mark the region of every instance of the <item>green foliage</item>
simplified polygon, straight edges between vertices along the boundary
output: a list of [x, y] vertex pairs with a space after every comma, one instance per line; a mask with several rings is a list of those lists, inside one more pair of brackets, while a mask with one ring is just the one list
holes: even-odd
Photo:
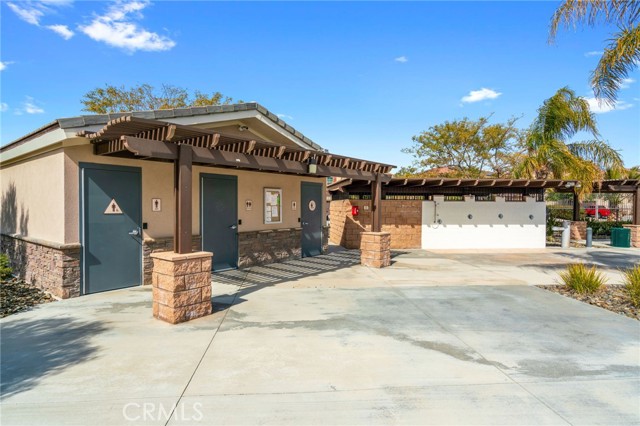
[[441, 176], [478, 178], [487, 176], [500, 177], [508, 176], [513, 165], [516, 154], [516, 148], [521, 136], [520, 131], [513, 126], [517, 119], [512, 119], [503, 124], [488, 124], [489, 117], [482, 117], [474, 121], [467, 118], [460, 120], [448, 121], [431, 127], [417, 136], [413, 136], [414, 145], [401, 151], [414, 155], [414, 163], [412, 167], [402, 169], [397, 175], [410, 176], [429, 176], [433, 172]]
[[636, 0], [589, 0], [585, 1], [565, 0], [555, 12], [551, 22], [550, 35], [549, 40], [553, 41], [561, 24], [568, 28], [583, 24], [594, 26], [599, 23], [612, 24], [618, 28], [619, 32], [614, 34], [605, 48], [597, 66], [591, 75], [591, 82], [596, 98], [600, 99], [609, 104], [614, 104], [617, 97], [617, 93], [630, 73], [635, 70], [640, 62], [640, 26], [637, 21], [640, 16], [640, 3]]
[[589, 294], [594, 293], [603, 286], [605, 285], [606, 281], [605, 277], [601, 273], [597, 271], [595, 266], [588, 268], [585, 264], [579, 263], [577, 264], [571, 264], [567, 267], [566, 271], [560, 272], [560, 279], [562, 283], [580, 294]]
[[5, 254], [0, 254], [0, 279], [5, 280], [11, 277], [12, 273], [13, 272], [11, 267], [9, 257]]
[[[539, 108], [537, 117], [532, 124], [523, 144], [524, 155], [514, 171], [515, 177], [546, 179], [574, 179], [580, 182], [578, 194], [583, 197], [591, 192], [594, 181], [602, 178], [605, 169], [623, 169], [623, 164], [619, 153], [604, 142], [600, 140], [595, 118], [586, 100], [567, 87], [560, 89]], [[565, 142], [579, 132], [588, 132], [595, 138], [594, 140], [571, 143]]]
[[97, 88], [86, 93], [80, 101], [84, 106], [83, 110], [95, 113], [109, 113], [179, 108], [191, 106], [225, 105], [232, 103], [232, 98], [226, 97], [218, 92], [207, 94], [196, 90], [192, 97], [186, 89], [168, 84], [164, 84], [158, 89], [148, 84], [143, 84], [129, 88], [107, 85], [103, 88]]
[[633, 305], [640, 308], [640, 265], [636, 265], [635, 267], [624, 271], [624, 279], [625, 289], [630, 298]]
[[612, 228], [622, 228], [624, 224], [630, 224], [630, 221], [600, 221], [593, 219], [587, 218], [587, 227], [591, 228], [594, 237], [599, 236], [603, 236], [607, 237], [611, 236], [611, 232]]

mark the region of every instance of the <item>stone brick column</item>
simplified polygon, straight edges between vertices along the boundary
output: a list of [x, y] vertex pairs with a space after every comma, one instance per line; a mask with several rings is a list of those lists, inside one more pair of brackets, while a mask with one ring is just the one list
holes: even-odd
[[570, 228], [570, 238], [573, 240], [586, 240], [586, 235], [587, 221], [571, 221]]
[[360, 247], [361, 251], [361, 264], [365, 266], [380, 268], [386, 267], [390, 265], [390, 257], [391, 235], [387, 232], [361, 232], [361, 243]]
[[154, 317], [173, 324], [187, 321], [211, 314], [212, 310], [211, 297], [211, 270], [212, 252], [198, 252], [183, 254], [172, 252], [158, 252], [150, 255], [153, 260], [152, 282], [153, 286], [153, 313]]
[[631, 243], [631, 247], [640, 248], [640, 225], [630, 225], [626, 224], [622, 227], [630, 229], [631, 235], [630, 234]]

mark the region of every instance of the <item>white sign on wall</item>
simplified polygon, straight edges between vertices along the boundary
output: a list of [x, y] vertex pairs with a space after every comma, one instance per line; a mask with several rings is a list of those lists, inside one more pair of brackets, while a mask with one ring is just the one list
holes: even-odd
[[152, 201], [152, 211], [155, 212], [160, 212], [162, 208], [161, 203], [161, 199], [159, 198], [153, 198]]

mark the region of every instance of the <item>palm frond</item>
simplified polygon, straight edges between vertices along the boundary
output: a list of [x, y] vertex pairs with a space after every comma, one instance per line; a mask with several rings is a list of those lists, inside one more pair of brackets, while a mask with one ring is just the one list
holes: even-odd
[[600, 140], [593, 140], [589, 141], [584, 141], [567, 144], [569, 151], [574, 155], [585, 160], [591, 161], [602, 169], [622, 169], [624, 166], [623, 161], [619, 153], [605, 142]]
[[538, 110], [538, 114], [532, 125], [532, 133], [538, 137], [543, 144], [545, 140], [562, 139], [568, 139], [580, 131], [585, 131], [590, 132], [593, 136], [598, 137], [598, 133], [595, 115], [592, 113], [586, 100], [576, 95], [575, 92], [567, 87], [563, 87], [556, 92], [552, 97], [544, 101], [543, 105]]
[[610, 44], [605, 49], [596, 69], [592, 72], [591, 81], [596, 97], [608, 104], [614, 104], [617, 97], [617, 93], [625, 78], [627, 78], [630, 72], [637, 68], [637, 64], [640, 63], [640, 25], [637, 25], [633, 28], [625, 28], [615, 35], [614, 39], [610, 40]]
[[559, 26], [563, 23], [565, 28], [575, 27], [579, 24], [585, 24], [592, 26], [601, 21], [626, 26], [632, 25], [637, 21], [640, 16], [640, 2], [633, 0], [565, 0], [556, 11], [551, 19], [549, 35], [549, 43], [553, 42], [557, 34]]

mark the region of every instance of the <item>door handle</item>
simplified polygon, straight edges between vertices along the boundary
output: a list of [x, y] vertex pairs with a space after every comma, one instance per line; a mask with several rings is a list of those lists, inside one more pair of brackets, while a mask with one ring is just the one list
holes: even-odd
[[233, 224], [235, 225], [231, 225], [229, 228], [233, 230], [237, 229], [237, 225]]
[[135, 229], [134, 229], [128, 233], [129, 235], [134, 236], [139, 236], [141, 232], [139, 227]]
[[304, 222], [303, 220], [302, 225], [305, 226], [310, 224], [308, 222]]

